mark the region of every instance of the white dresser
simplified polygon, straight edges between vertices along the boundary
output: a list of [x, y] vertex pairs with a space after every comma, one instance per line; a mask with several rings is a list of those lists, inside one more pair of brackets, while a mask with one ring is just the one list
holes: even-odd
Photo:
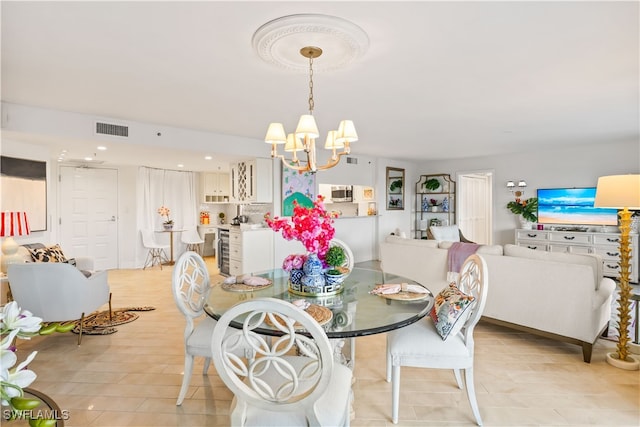
[[[599, 254], [603, 260], [603, 274], [608, 277], [618, 278], [620, 253], [619, 248], [620, 233], [583, 232], [575, 231], [561, 231], [516, 229], [515, 234], [515, 241], [517, 245], [543, 251], [580, 254]], [[638, 242], [638, 234], [630, 234], [631, 251], [630, 281], [638, 284], [638, 260], [640, 256]]]
[[229, 275], [236, 276], [242, 274], [250, 274], [266, 270], [272, 269], [274, 261], [274, 233], [270, 228], [246, 230], [241, 230], [240, 227], [231, 227], [229, 231]]

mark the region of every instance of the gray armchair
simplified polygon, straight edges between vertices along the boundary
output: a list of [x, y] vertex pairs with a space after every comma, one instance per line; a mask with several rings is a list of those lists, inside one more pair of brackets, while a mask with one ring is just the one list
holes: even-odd
[[82, 322], [86, 314], [92, 313], [105, 304], [109, 304], [109, 311], [111, 315], [110, 291], [106, 271], [94, 272], [88, 278], [77, 268], [71, 264], [56, 262], [31, 262], [23, 263], [9, 264], [7, 272], [13, 298], [22, 309], [30, 311], [34, 315], [43, 319], [43, 322], [50, 322], [80, 320], [80, 331], [77, 344], [80, 345], [82, 337]]

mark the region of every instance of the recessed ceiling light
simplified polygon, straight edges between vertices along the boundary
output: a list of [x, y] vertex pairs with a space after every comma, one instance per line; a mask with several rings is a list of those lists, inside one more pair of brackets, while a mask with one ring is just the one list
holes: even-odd
[[91, 161], [94, 159], [91, 157], [85, 157], [84, 160], [87, 161]]
[[207, 160], [211, 160], [212, 158], [213, 157], [208, 155], [204, 157], [206, 161]]
[[185, 166], [182, 164], [178, 164], [177, 166], [178, 168], [182, 168]]
[[105, 146], [98, 146], [97, 149], [103, 151], [107, 150], [107, 147]]

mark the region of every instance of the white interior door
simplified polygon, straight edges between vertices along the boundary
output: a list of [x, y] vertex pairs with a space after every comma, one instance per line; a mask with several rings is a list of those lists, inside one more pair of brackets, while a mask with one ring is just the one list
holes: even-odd
[[102, 270], [118, 268], [118, 246], [117, 195], [118, 176], [116, 169], [99, 169], [72, 167], [60, 167], [60, 216], [59, 220], [61, 241], [62, 248], [72, 256], [92, 256], [95, 261], [95, 269]]
[[481, 244], [492, 244], [492, 184], [493, 172], [475, 172], [473, 173], [458, 173], [457, 178], [457, 222], [465, 237], [474, 242]]

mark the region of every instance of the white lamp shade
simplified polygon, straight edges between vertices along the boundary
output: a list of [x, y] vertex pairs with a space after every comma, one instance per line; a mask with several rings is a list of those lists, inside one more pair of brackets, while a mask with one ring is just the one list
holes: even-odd
[[340, 122], [337, 136], [336, 141], [343, 144], [346, 142], [354, 142], [358, 140], [358, 137], [353, 121], [349, 120], [344, 120]]
[[287, 135], [287, 141], [283, 151], [288, 152], [301, 151], [305, 148], [304, 147], [302, 143], [299, 138], [298, 138], [292, 133], [291, 133]]
[[508, 189], [509, 188], [514, 188], [515, 186], [514, 182], [512, 181], [508, 181], [506, 185]]
[[265, 137], [265, 142], [271, 144], [285, 144], [287, 141], [287, 137], [282, 123], [271, 123], [268, 128], [267, 133]]
[[30, 232], [26, 212], [0, 212], [0, 237], [21, 236], [30, 234]]
[[306, 137], [313, 139], [318, 138], [319, 133], [314, 117], [311, 115], [302, 115], [299, 120], [295, 133], [297, 137], [303, 139]]
[[631, 174], [627, 175], [619, 175], [605, 176], [598, 178], [598, 180], [594, 205], [596, 207], [624, 209], [622, 208], [635, 209], [640, 209], [640, 175], [636, 174], [634, 175]]
[[324, 148], [327, 149], [331, 150], [335, 148], [335, 149], [344, 148], [344, 143], [340, 142], [337, 142], [336, 139], [338, 131], [334, 130], [328, 132]]

